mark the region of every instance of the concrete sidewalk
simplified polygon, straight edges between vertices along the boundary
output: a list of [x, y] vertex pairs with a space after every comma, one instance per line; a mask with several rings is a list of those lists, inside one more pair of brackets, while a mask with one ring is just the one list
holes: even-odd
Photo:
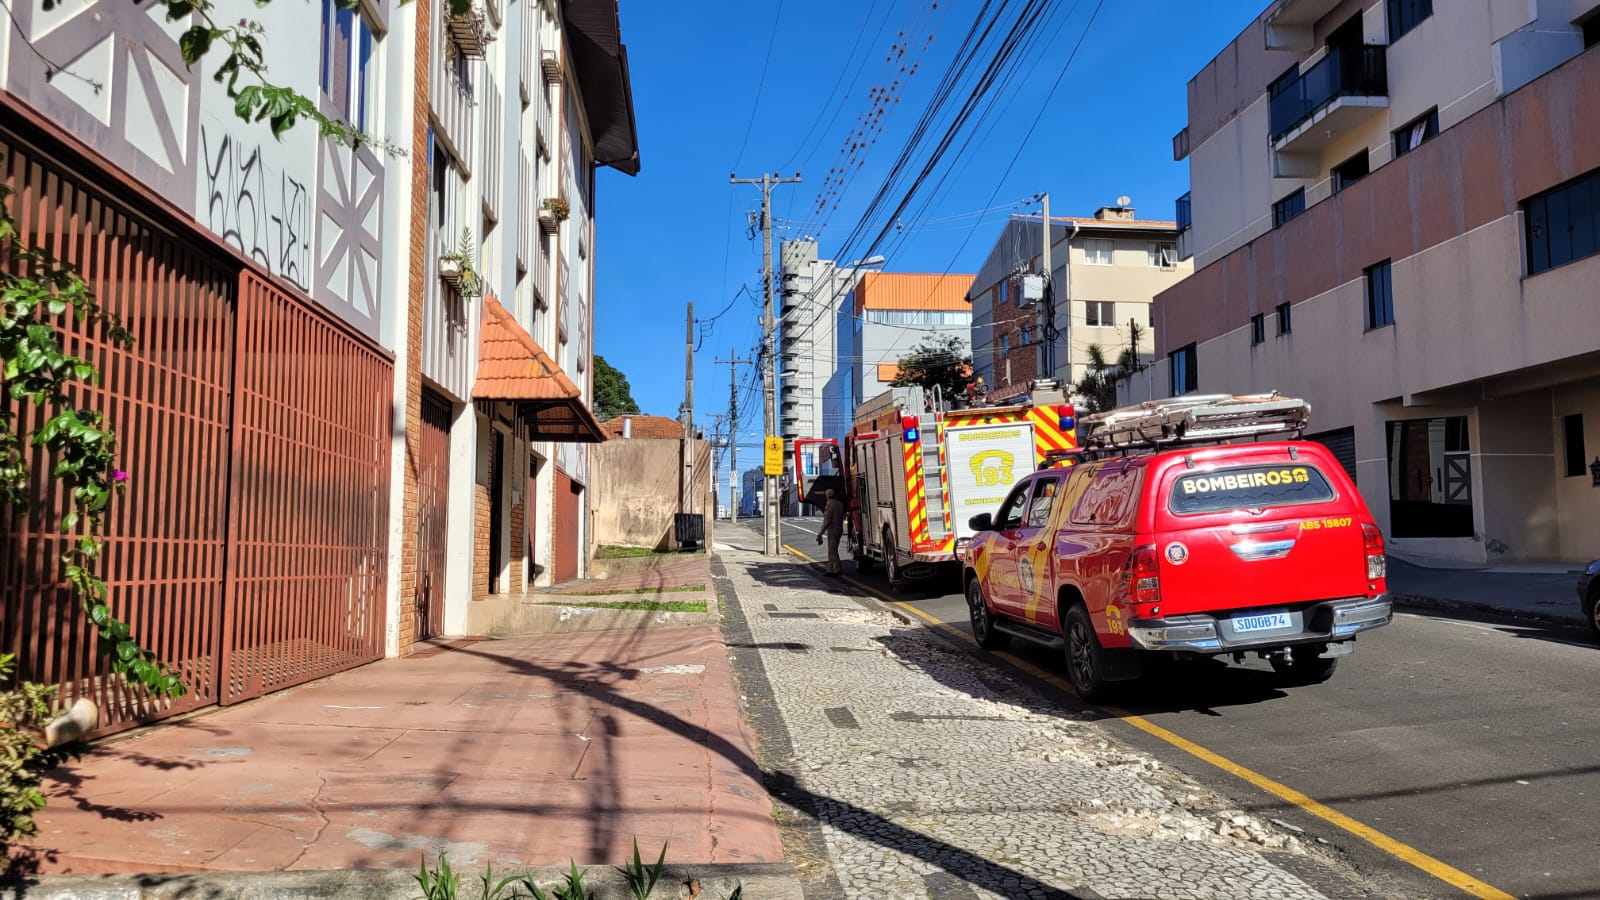
[[1431, 609], [1467, 610], [1490, 614], [1509, 615], [1553, 622], [1582, 624], [1584, 618], [1575, 587], [1583, 567], [1541, 567], [1449, 568], [1423, 566], [1390, 556], [1388, 564], [1388, 587], [1397, 605]]
[[35, 844], [43, 873], [415, 869], [420, 856], [446, 851], [457, 870], [511, 870], [534, 865], [620, 863], [631, 854], [634, 838], [652, 859], [665, 841], [670, 863], [782, 863], [783, 851], [744, 723], [724, 641], [716, 627], [691, 627], [459, 642], [439, 652], [377, 663], [249, 703], [164, 726], [101, 747], [54, 778]]

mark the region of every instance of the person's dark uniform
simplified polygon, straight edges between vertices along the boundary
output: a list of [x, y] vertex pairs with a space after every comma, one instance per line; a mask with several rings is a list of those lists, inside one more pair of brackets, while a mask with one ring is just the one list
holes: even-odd
[[831, 488], [825, 492], [827, 500], [818, 539], [821, 544], [826, 537], [828, 554], [826, 572], [830, 574], [842, 574], [839, 552], [839, 546], [844, 530], [845, 511], [843, 502], [835, 496], [835, 492]]

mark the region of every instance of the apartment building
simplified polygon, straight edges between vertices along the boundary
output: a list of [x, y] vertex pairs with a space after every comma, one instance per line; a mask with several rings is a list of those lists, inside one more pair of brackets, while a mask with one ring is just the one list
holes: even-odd
[[1055, 341], [1047, 339], [1042, 300], [1042, 278], [1031, 292], [1024, 277], [1043, 275], [1042, 250], [1045, 230], [1042, 216], [1013, 215], [1003, 226], [970, 289], [974, 370], [988, 388], [990, 400], [1003, 401], [1027, 396], [1029, 382], [1045, 374], [1073, 386], [1088, 372], [1088, 347], [1098, 345], [1113, 364], [1132, 343], [1134, 324], [1139, 329], [1137, 351], [1141, 361], [1148, 362], [1154, 351], [1150, 314], [1153, 297], [1192, 272], [1193, 263], [1176, 258], [1176, 222], [1138, 219], [1133, 208], [1124, 203], [1100, 208], [1090, 217], [1050, 217]]
[[[269, 76], [379, 141], [337, 142], [305, 120], [281, 136], [241, 119], [215, 72], [222, 51], [188, 68], [177, 38], [191, 23], [158, 24], [147, 7], [108, 1], [69, 6], [14, 5], [0, 42], [0, 171], [22, 239], [74, 265], [136, 340], [123, 348], [69, 325], [68, 343], [93, 355], [104, 377], [83, 394], [115, 431], [130, 490], [114, 504], [104, 568], [114, 610], [135, 627], [135, 637], [184, 675], [190, 693], [157, 706], [123, 689], [97, 654], [75, 652], [86, 632], [78, 602], [62, 593], [54, 564], [66, 536], [50, 514], [0, 518], [0, 652], [17, 652], [23, 678], [60, 685], [65, 700], [88, 695], [101, 706], [101, 734], [220, 702], [232, 703], [409, 649], [414, 640], [443, 630], [471, 598], [474, 571], [497, 543], [471, 523], [499, 516], [501, 554], [483, 581], [549, 580], [554, 536], [586, 527], [582, 504], [557, 505], [561, 473], [581, 487], [589, 425], [594, 166], [637, 171], [637, 151], [615, 0], [486, 4], [464, 17], [447, 17], [441, 0], [367, 0], [357, 9], [236, 3], [219, 8], [217, 21], [257, 21]], [[571, 215], [546, 223], [537, 200], [566, 197]], [[523, 440], [476, 454], [489, 430]], [[36, 482], [53, 491], [45, 457], [33, 456]], [[498, 514], [485, 494], [502, 488]]]
[[945, 337], [957, 337], [964, 352], [969, 345], [972, 313], [965, 299], [973, 275], [864, 272], [856, 284], [850, 303], [838, 311], [836, 368], [823, 390], [825, 436], [842, 438], [852, 424], [855, 407], [889, 389], [898, 374], [900, 358], [924, 341]]
[[[840, 311], [853, 303], [854, 291], [863, 269], [837, 266], [832, 260], [820, 260], [815, 239], [784, 241], [780, 246], [780, 284], [781, 316], [778, 339], [778, 374], [780, 386], [779, 428], [791, 451], [794, 438], [824, 436], [824, 395], [838, 368], [838, 328]], [[785, 455], [792, 470], [792, 453]]]
[[1126, 400], [1187, 393], [1277, 390], [1310, 399], [1316, 433], [1352, 472], [1396, 553], [1474, 562], [1590, 559], [1600, 519], [1600, 320], [1592, 313], [1600, 273], [1600, 121], [1584, 113], [1600, 107], [1600, 3], [1277, 0], [1188, 84], [1189, 124], [1174, 138], [1175, 157], [1190, 160], [1191, 192], [1179, 204], [1193, 210], [1181, 244], [1195, 255], [1196, 274], [1155, 299], [1158, 364], [1125, 387]]

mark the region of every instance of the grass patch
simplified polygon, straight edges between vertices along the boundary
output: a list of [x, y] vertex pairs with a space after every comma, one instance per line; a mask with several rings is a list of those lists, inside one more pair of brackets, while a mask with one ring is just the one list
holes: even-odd
[[564, 596], [597, 596], [635, 594], [647, 594], [681, 592], [702, 592], [706, 590], [706, 585], [702, 584], [668, 587], [644, 587], [633, 589], [578, 591], [565, 592]]
[[652, 548], [615, 545], [603, 545], [595, 552], [594, 559], [613, 559], [636, 558], [658, 555], [667, 555], [673, 551], [658, 551]]
[[708, 608], [706, 601], [670, 601], [627, 600], [623, 601], [601, 601], [551, 602], [544, 605], [574, 606], [588, 608], [635, 610], [657, 612], [707, 612]]

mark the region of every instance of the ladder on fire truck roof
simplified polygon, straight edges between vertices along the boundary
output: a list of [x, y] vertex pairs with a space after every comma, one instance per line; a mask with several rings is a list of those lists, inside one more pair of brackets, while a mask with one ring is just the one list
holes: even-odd
[[1152, 401], [1088, 416], [1083, 419], [1085, 448], [1097, 451], [1122, 451], [1219, 442], [1287, 433], [1299, 439], [1309, 422], [1310, 405], [1302, 399], [1284, 398], [1274, 393], [1257, 395], [1204, 395]]

